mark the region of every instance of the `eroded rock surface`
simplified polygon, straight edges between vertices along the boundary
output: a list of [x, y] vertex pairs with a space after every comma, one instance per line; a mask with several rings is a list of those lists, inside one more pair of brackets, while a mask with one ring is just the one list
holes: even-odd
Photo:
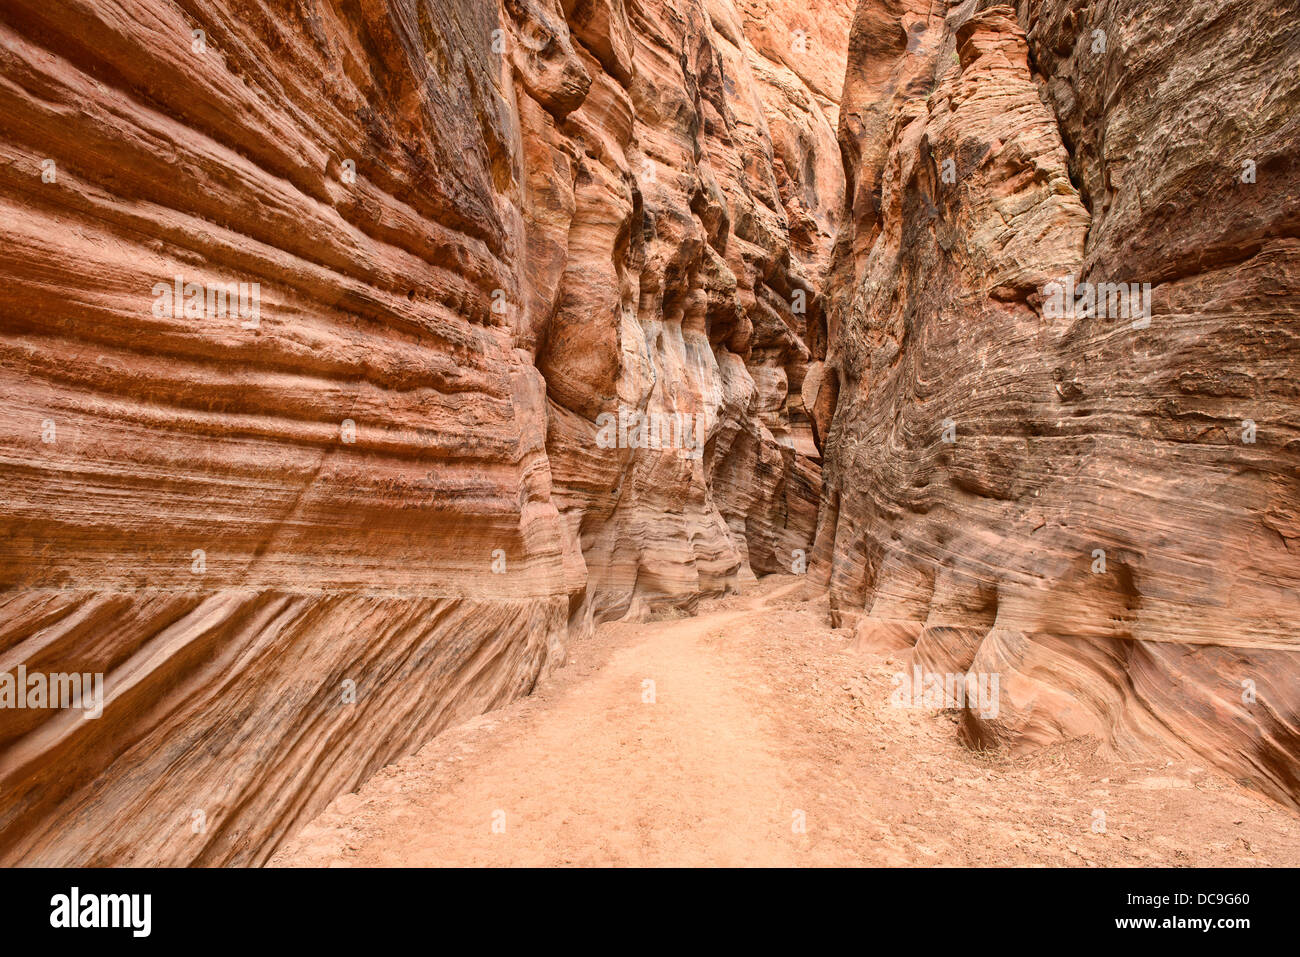
[[[0, 861], [49, 864], [258, 863], [326, 802], [450, 724], [522, 694], [562, 656], [571, 630], [724, 592], [749, 575], [787, 568], [813, 538], [821, 464], [805, 384], [820, 379], [826, 344], [820, 292], [842, 206], [843, 175], [835, 132], [851, 4], [768, 0], [461, 0], [278, 4], [15, 2], [0, 10], [0, 349], [0, 481], [0, 671], [104, 673], [103, 717], [39, 708], [0, 710]], [[645, 448], [632, 418], [629, 443], [599, 441], [601, 423], [641, 413], [676, 426], [668, 447]], [[223, 308], [224, 284], [245, 284], [244, 311]]]
[[[1283, 0], [1239, 3], [1024, 0], [1016, 7], [973, 0], [949, 7], [920, 0], [863, 0], [854, 19], [841, 119], [851, 211], [837, 245], [827, 309], [831, 350], [820, 388], [806, 403], [828, 430], [824, 497], [816, 554], [839, 621], [854, 624], [863, 647], [908, 647], [923, 670], [1001, 675], [1001, 709], [995, 717], [967, 711], [965, 733], [971, 743], [1030, 746], [1073, 735], [1097, 735], [1123, 755], [1159, 749], [1198, 753], [1283, 801], [1300, 800], [1300, 674], [1295, 637], [1300, 608], [1300, 428], [1300, 23]], [[1150, 314], [1125, 315], [1109, 297], [1093, 316], [1052, 314], [1051, 282], [1150, 284]]]
[[[1300, 165], [1300, 27], [1284, 0], [1023, 0], [1014, 6], [982, 0], [367, 0], [358, 4], [9, 2], [0, 11], [0, 482], [0, 674], [103, 673], [103, 716], [87, 720], [81, 708], [0, 707], [0, 864], [262, 864], [297, 825], [442, 729], [528, 692], [596, 622], [692, 607], [756, 575], [800, 570], [804, 552], [860, 647], [905, 650], [924, 671], [999, 675], [999, 710], [966, 713], [967, 743], [1024, 746], [1094, 734], [1122, 756], [1195, 752], [1284, 802], [1300, 797], [1300, 679], [1294, 636], [1300, 605]], [[1104, 288], [1102, 316], [1060, 312], [1053, 287]], [[1139, 314], [1119, 314], [1118, 284], [1137, 283]]]

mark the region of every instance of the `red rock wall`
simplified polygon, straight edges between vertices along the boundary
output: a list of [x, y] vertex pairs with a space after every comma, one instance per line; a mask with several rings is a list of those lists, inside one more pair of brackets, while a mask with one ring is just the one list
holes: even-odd
[[[0, 863], [260, 863], [299, 822], [448, 725], [526, 693], [593, 622], [692, 604], [756, 574], [790, 569], [812, 545], [838, 621], [855, 623], [859, 643], [910, 648], [923, 668], [999, 673], [1001, 714], [965, 718], [968, 741], [1029, 746], [1072, 734], [1099, 734], [1117, 752], [1194, 751], [1283, 800], [1296, 801], [1300, 683], [1293, 638], [1300, 602], [1296, 313], [1300, 312], [1297, 24], [1283, 0], [963, 2], [946, 11], [921, 0], [682, 0], [367, 0], [359, 4], [9, 2], [0, 11], [0, 475], [0, 672], [103, 672], [105, 711], [0, 708]], [[1045, 316], [1044, 289], [1067, 275], [1071, 281], [1151, 283], [1151, 323]], [[622, 411], [703, 424], [704, 449], [605, 447], [601, 427]], [[217, 314], [201, 293], [222, 283], [258, 283], [258, 317]], [[163, 308], [179, 275], [180, 306]]]
[[[819, 291], [842, 204], [843, 178], [834, 131], [837, 87], [831, 78], [842, 66], [849, 5], [825, 3], [798, 12], [770, 2], [614, 4], [573, 4], [567, 22], [538, 5], [516, 27], [520, 34], [552, 37], [544, 55], [516, 62], [520, 73], [539, 77], [519, 103], [526, 183], [522, 205], [527, 237], [527, 341], [547, 385], [550, 463], [556, 504], [581, 548], [569, 593], [580, 624], [693, 600], [757, 573], [789, 569], [813, 540], [820, 461], [800, 394], [806, 370], [825, 350]], [[696, 456], [599, 447], [600, 417], [623, 411], [704, 417], [708, 445]], [[547, 109], [546, 83], [558, 89], [569, 81], [587, 89], [581, 105], [569, 113]]]
[[[1125, 755], [1161, 750], [1197, 753], [1285, 802], [1300, 800], [1300, 680], [1295, 636], [1300, 610], [1300, 291], [1300, 23], [1284, 0], [1221, 4], [1166, 0], [1023, 0], [1015, 7], [970, 1], [944, 11], [924, 0], [863, 0], [854, 20], [841, 116], [850, 203], [828, 286], [829, 371], [811, 404], [830, 432], [816, 556], [839, 620], [854, 623], [862, 645], [910, 648], [923, 669], [1000, 674], [1002, 707], [996, 719], [967, 713], [964, 731], [971, 743], [1031, 746], [1066, 736], [1094, 734]], [[1053, 317], [1044, 294], [1063, 276], [1080, 283], [1150, 283], [1150, 325], [1121, 316]]]
[[[299, 822], [444, 727], [524, 693], [559, 660], [572, 630], [725, 591], [747, 575], [786, 568], [813, 537], [821, 464], [804, 398], [826, 352], [820, 292], [842, 206], [843, 174], [834, 134], [849, 15], [848, 2], [545, 0], [326, 3], [10, 2], [0, 12], [0, 379], [0, 670], [103, 672], [105, 713], [95, 721], [74, 710], [0, 709], [0, 861], [47, 864], [260, 863]], [[705, 415], [705, 450], [600, 448], [597, 422], [620, 409]], [[185, 289], [257, 282], [258, 321], [222, 313]], [[164, 308], [163, 292], [178, 276], [193, 313]]]

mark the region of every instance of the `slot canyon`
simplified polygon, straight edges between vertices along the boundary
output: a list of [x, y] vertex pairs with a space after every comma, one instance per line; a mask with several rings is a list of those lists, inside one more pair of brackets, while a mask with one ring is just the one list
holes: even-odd
[[0, 862], [6, 865], [669, 864], [1300, 864], [1300, 20], [1288, 0], [64, 0], [4, 0], [0, 24]]

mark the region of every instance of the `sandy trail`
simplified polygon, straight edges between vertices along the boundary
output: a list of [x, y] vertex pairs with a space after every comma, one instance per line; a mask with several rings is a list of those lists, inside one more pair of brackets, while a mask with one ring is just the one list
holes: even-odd
[[[418, 753], [380, 771], [355, 794], [343, 795], [276, 853], [272, 866], [569, 865], [1300, 865], [1300, 817], [1193, 763], [1116, 764], [1098, 757], [1091, 742], [1072, 742], [1022, 757], [973, 753], [958, 744], [953, 714], [889, 707], [890, 675], [906, 667], [901, 657], [851, 652], [845, 632], [830, 629], [824, 598], [804, 602], [800, 579], [768, 578], [739, 595], [706, 604], [696, 618], [602, 626], [594, 637], [570, 648], [570, 662], [529, 697], [441, 735]], [[1105, 833], [1093, 833], [1097, 810], [1105, 812]]]

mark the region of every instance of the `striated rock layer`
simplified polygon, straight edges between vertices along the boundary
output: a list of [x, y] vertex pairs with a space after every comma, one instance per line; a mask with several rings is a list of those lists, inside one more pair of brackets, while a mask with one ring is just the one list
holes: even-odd
[[[1168, 750], [1197, 753], [1283, 801], [1300, 802], [1300, 342], [1300, 24], [1287, 0], [1222, 4], [1199, 0], [1023, 0], [1015, 7], [973, 0], [951, 6], [926, 0], [862, 0], [853, 25], [840, 124], [850, 210], [837, 243], [828, 296], [829, 370], [806, 404], [829, 439], [816, 557], [837, 615], [865, 646], [911, 648], [915, 665], [928, 672], [975, 672], [1000, 676], [999, 713], [965, 712], [964, 733], [971, 743], [1031, 746], [1065, 736], [1096, 734], [1121, 754]], [[1149, 284], [1149, 314], [1108, 291], [1094, 314], [1060, 312], [1052, 282], [1080, 290], [1106, 283]]]
[[[0, 863], [261, 863], [300, 821], [449, 724], [523, 694], [562, 657], [571, 630], [725, 591], [745, 576], [791, 567], [813, 538], [821, 480], [816, 411], [827, 341], [820, 294], [844, 198], [835, 126], [851, 5], [823, 0], [502, 0], [265, 3], [7, 2], [0, 14], [0, 453], [0, 673], [103, 673], [103, 716], [45, 707], [0, 708]], [[676, 429], [647, 444], [635, 415]]]

